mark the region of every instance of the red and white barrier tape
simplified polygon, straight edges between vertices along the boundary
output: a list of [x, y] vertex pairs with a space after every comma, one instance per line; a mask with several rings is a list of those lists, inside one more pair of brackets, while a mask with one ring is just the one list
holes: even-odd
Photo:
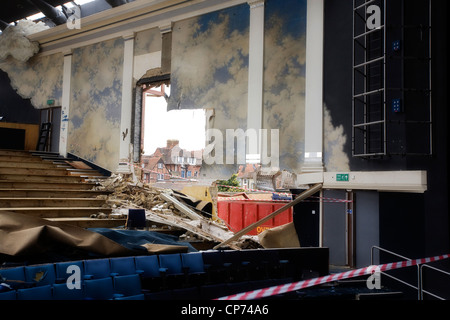
[[370, 275], [377, 271], [381, 272], [391, 270], [403, 268], [422, 264], [446, 259], [450, 258], [450, 254], [447, 254], [438, 256], [421, 259], [403, 261], [375, 266], [371, 266], [359, 269], [325, 276], [301, 281], [297, 282], [274, 286], [271, 287], [225, 296], [215, 300], [251, 300], [258, 299], [294, 291], [330, 282], [366, 275]]

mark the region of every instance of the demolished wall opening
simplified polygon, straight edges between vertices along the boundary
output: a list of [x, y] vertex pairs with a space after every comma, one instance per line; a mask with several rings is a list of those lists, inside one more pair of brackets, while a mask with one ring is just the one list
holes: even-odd
[[143, 182], [164, 188], [181, 189], [185, 186], [197, 183], [200, 176], [203, 150], [205, 146], [205, 135], [206, 115], [204, 109], [174, 110], [167, 111], [167, 102], [170, 96], [170, 83], [148, 85], [143, 88], [142, 132], [141, 178]]

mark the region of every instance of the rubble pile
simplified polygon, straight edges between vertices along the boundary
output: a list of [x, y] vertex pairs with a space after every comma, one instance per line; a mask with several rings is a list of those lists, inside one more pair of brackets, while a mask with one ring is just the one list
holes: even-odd
[[[110, 218], [119, 217], [121, 218], [127, 215], [128, 209], [133, 208], [146, 209], [146, 218], [150, 225], [156, 225], [174, 229], [181, 229], [184, 233], [181, 238], [192, 241], [199, 240], [214, 243], [220, 243], [232, 237], [234, 233], [228, 230], [223, 221], [219, 220], [215, 221], [199, 212], [185, 200], [190, 197], [182, 196], [170, 189], [164, 189], [153, 187], [149, 185], [133, 181], [131, 177], [119, 175], [114, 175], [104, 181], [95, 189], [110, 192], [106, 199], [113, 211]], [[229, 246], [233, 249], [238, 249], [261, 248], [257, 237], [247, 236], [243, 236], [242, 238], [235, 241]]]
[[96, 190], [101, 190], [111, 192], [107, 199], [111, 204], [112, 208], [122, 208], [137, 207], [152, 211], [157, 213], [183, 215], [180, 211], [176, 209], [174, 205], [166, 202], [166, 201], [160, 197], [162, 192], [170, 192], [170, 190], [161, 189], [142, 184], [133, 182], [131, 178], [128, 178], [121, 175], [114, 175], [110, 178], [105, 180]]

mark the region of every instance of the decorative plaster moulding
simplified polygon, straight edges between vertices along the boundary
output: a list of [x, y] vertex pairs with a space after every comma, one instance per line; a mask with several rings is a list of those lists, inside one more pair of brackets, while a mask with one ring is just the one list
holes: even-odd
[[123, 37], [127, 35], [152, 28], [170, 26], [172, 23], [248, 2], [245, 0], [138, 0], [116, 7], [82, 18], [80, 22], [81, 29], [70, 29], [64, 24], [28, 36], [29, 40], [39, 42], [41, 49], [41, 54], [51, 54], [68, 50], [119, 37]]

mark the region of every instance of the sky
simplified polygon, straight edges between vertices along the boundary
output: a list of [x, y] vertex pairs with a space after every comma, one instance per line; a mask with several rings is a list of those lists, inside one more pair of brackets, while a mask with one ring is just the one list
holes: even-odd
[[145, 115], [144, 154], [149, 155], [153, 153], [158, 147], [165, 147], [168, 139], [178, 139], [180, 142], [180, 147], [189, 151], [202, 150], [205, 146], [205, 110], [199, 109], [172, 110], [168, 112], [166, 100], [162, 97], [147, 97], [145, 103]]

